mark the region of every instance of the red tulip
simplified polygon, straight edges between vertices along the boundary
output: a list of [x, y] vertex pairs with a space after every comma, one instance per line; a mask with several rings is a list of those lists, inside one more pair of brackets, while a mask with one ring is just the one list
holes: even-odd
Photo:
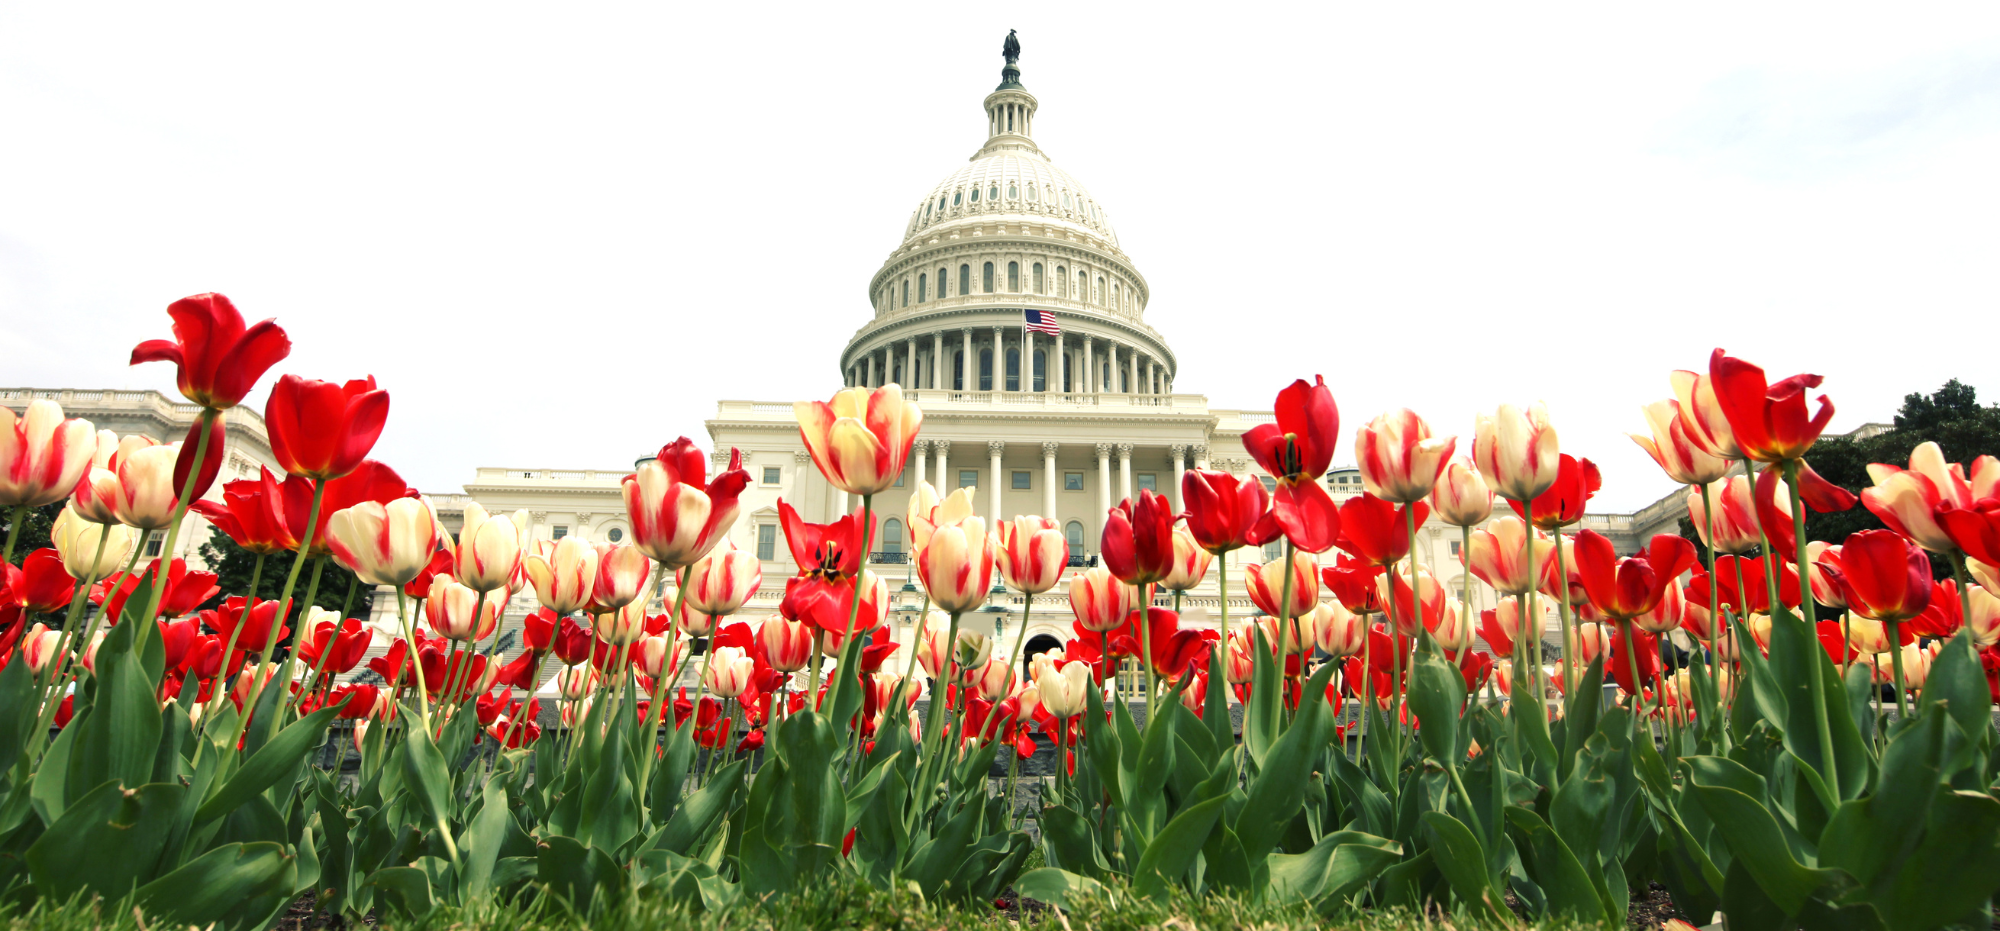
[[90, 422], [80, 419], [64, 419], [61, 406], [53, 400], [37, 398], [29, 402], [24, 417], [5, 407], [0, 410], [0, 505], [39, 507], [57, 502], [70, 495], [90, 469], [99, 442]]
[[1926, 608], [1932, 595], [1930, 563], [1923, 550], [1892, 531], [1868, 530], [1851, 534], [1841, 546], [1839, 578], [1850, 608], [1862, 616], [1884, 622], [1898, 622], [1914, 618]]
[[241, 623], [244, 631], [236, 637], [236, 649], [245, 652], [262, 651], [269, 645], [286, 637], [291, 629], [280, 622], [279, 602], [273, 601], [254, 601], [246, 617], [244, 598], [232, 595], [217, 609], [204, 610], [198, 615], [203, 624], [226, 641]]
[[10, 602], [29, 613], [52, 613], [65, 610], [74, 595], [75, 581], [64, 568], [60, 551], [50, 547], [36, 550], [25, 557], [20, 568], [0, 562], [0, 601]]
[[560, 616], [548, 608], [542, 607], [528, 614], [522, 621], [522, 641], [524, 653], [537, 657], [544, 656], [553, 648]]
[[[1601, 476], [1593, 461], [1561, 454], [1555, 482], [1533, 501], [1533, 524], [1542, 530], [1553, 531], [1577, 522], [1582, 518], [1588, 501], [1601, 487]], [[1510, 504], [1518, 515], [1526, 516], [1527, 511], [1520, 501], [1510, 499]]]
[[[1984, 502], [2000, 492], [2000, 461], [1985, 455], [1973, 463], [1974, 480], [1968, 481], [1960, 464], [1946, 462], [1936, 442], [1925, 442], [1912, 449], [1907, 470], [1878, 462], [1867, 467], [1875, 486], [1861, 492], [1861, 500], [1885, 525], [1931, 551], [1945, 554], [1964, 547], [1956, 538], [1965, 535], [1972, 544], [1984, 547], [1984, 521], [1970, 515], [2000, 510], [2000, 501]], [[1966, 532], [1955, 534], [1946, 526], [1948, 522]]]
[[262, 554], [296, 551], [298, 541], [286, 522], [284, 491], [280, 480], [266, 467], [260, 466], [260, 477], [254, 480], [239, 480], [225, 483], [222, 502], [206, 499], [193, 501], [190, 508], [226, 534], [239, 546], [253, 553]]
[[1149, 490], [1141, 490], [1138, 500], [1126, 499], [1110, 511], [1102, 533], [1101, 550], [1105, 565], [1115, 577], [1130, 584], [1150, 584], [1168, 576], [1174, 569], [1172, 533], [1174, 518], [1170, 502]]
[[1718, 553], [1741, 556], [1748, 553], [1759, 545], [1759, 525], [1751, 481], [1745, 476], [1737, 475], [1718, 480], [1708, 486], [1709, 502], [1705, 506], [1701, 490], [1689, 490], [1687, 499], [1690, 521], [1705, 544]]
[[[1275, 407], [1275, 423], [1260, 424], [1243, 434], [1242, 443], [1265, 471], [1279, 481], [1269, 520], [1298, 548], [1313, 553], [1324, 551], [1338, 534], [1338, 516], [1328, 492], [1318, 481], [1330, 463], [1337, 444], [1339, 417], [1333, 394], [1319, 375], [1312, 386], [1299, 379], [1279, 393]], [[1262, 536], [1267, 540], [1275, 537], [1267, 531]]]
[[1131, 586], [1116, 579], [1107, 568], [1099, 566], [1077, 573], [1070, 578], [1069, 601], [1078, 624], [1090, 631], [1105, 631], [1118, 627], [1134, 608], [1137, 598]]
[[[1759, 475], [1755, 485], [1754, 494], [1758, 522], [1764, 529], [1773, 553], [1786, 560], [1796, 552], [1796, 540], [1790, 500], [1790, 489], [1776, 468], [1767, 468]], [[1800, 500], [1815, 512], [1826, 513], [1849, 510], [1857, 500], [1855, 495], [1822, 479], [1804, 460], [1800, 460]]]
[[[397, 637], [391, 644], [385, 654], [368, 660], [365, 667], [382, 678], [385, 683], [398, 683], [400, 687], [409, 685], [409, 682], [399, 682], [399, 677], [405, 672], [404, 667], [408, 660], [410, 649], [407, 641]], [[420, 630], [417, 635], [421, 638]]]
[[[159, 606], [159, 616], [170, 618], [184, 616], [220, 592], [215, 573], [188, 570], [184, 559], [176, 558], [170, 562]], [[159, 559], [155, 558], [143, 571], [126, 575], [115, 592], [110, 586], [110, 578], [95, 584], [89, 600], [103, 607], [108, 623], [114, 625], [122, 618], [122, 610], [129, 595], [135, 591], [142, 578], [153, 584], [158, 578]]]
[[[1715, 576], [1711, 578], [1698, 566], [1693, 567], [1695, 575], [1684, 591], [1691, 608], [1698, 603], [1705, 612], [1713, 583], [1718, 604], [1740, 616], [1747, 614], [1767, 614], [1771, 609], [1763, 559], [1725, 556], [1717, 559]], [[1801, 603], [1802, 592], [1795, 571], [1780, 574], [1780, 600], [1786, 607], [1797, 608]], [[1738, 590], [1738, 572], [1742, 576], [1742, 589]]]
[[1221, 554], [1247, 545], [1250, 532], [1268, 509], [1268, 498], [1261, 481], [1251, 476], [1237, 476], [1227, 472], [1193, 469], [1183, 474], [1182, 499], [1187, 510], [1187, 528], [1201, 547], [1212, 553]]
[[1964, 615], [1955, 580], [1944, 580], [1933, 583], [1929, 605], [1903, 629], [1911, 631], [1916, 635], [1943, 639], [1953, 637], [1964, 625]]
[[1413, 508], [1416, 525], [1422, 526], [1428, 516], [1429, 506], [1420, 500], [1400, 508], [1386, 500], [1365, 492], [1346, 501], [1339, 506], [1338, 533], [1333, 545], [1363, 562], [1378, 566], [1389, 565], [1408, 555], [1410, 546], [1406, 509]]
[[573, 618], [565, 617], [560, 619], [552, 643], [552, 651], [565, 666], [575, 666], [590, 658], [593, 640], [590, 631], [577, 624]]
[[[863, 547], [863, 527], [859, 514], [847, 514], [827, 525], [805, 522], [790, 504], [780, 499], [778, 507], [781, 528], [801, 575], [820, 577], [828, 582], [850, 579], [861, 569], [866, 557]], [[872, 539], [875, 528], [872, 520], [867, 529]]]
[[749, 474], [742, 468], [740, 451], [732, 449], [728, 469], [708, 481], [704, 454], [685, 436], [662, 448], [655, 459], [642, 463], [636, 472], [625, 477], [620, 488], [633, 529], [633, 541], [644, 553], [670, 571], [676, 571], [700, 559], [723, 538], [739, 513], [738, 497], [749, 481]]
[[348, 475], [366, 458], [383, 429], [389, 407], [388, 393], [378, 389], [372, 376], [339, 384], [289, 374], [282, 376], [272, 390], [266, 406], [265, 420], [273, 456], [288, 473], [324, 481]]
[[[307, 556], [332, 556], [332, 548], [325, 540], [331, 514], [367, 501], [386, 504], [399, 498], [416, 496], [416, 492], [392, 468], [376, 460], [362, 460], [349, 474], [326, 482], [318, 518], [308, 545]], [[313, 488], [312, 479], [295, 476], [282, 483], [282, 498], [285, 508], [285, 524], [301, 533], [308, 522]]]
[[1819, 396], [1817, 412], [1808, 415], [1806, 391], [1822, 384], [1820, 375], [1799, 374], [1770, 385], [1762, 368], [1730, 356], [1718, 347], [1711, 356], [1710, 370], [1716, 401], [1726, 417], [1736, 443], [1745, 457], [1770, 463], [1803, 458], [1832, 417], [1835, 409], [1825, 395]]
[[[1428, 569], [1420, 569], [1416, 577], [1415, 590], [1413, 594], [1410, 574], [1407, 566], [1394, 566], [1377, 579], [1377, 598], [1389, 606], [1391, 618], [1404, 637], [1415, 636], [1419, 620], [1427, 628], [1435, 628], [1443, 620], [1450, 595], [1437, 581]], [[1393, 601], [1390, 592], [1392, 585], [1394, 590]]]
[[361, 662], [373, 639], [373, 633], [357, 618], [348, 618], [336, 625], [330, 620], [319, 621], [295, 648], [301, 661], [312, 666], [320, 666], [323, 653], [327, 657], [323, 664], [327, 674], [342, 674], [352, 670]]
[[1610, 540], [1594, 531], [1584, 530], [1577, 534], [1574, 549], [1579, 576], [1592, 603], [1607, 616], [1623, 621], [1646, 614], [1654, 609], [1676, 577], [1694, 563], [1696, 555], [1693, 545], [1681, 536], [1664, 534], [1654, 536], [1643, 556], [1618, 558]]
[[143, 341], [131, 351], [130, 365], [153, 361], [172, 361], [178, 366], [178, 388], [188, 400], [207, 408], [221, 410], [236, 406], [270, 367], [290, 354], [291, 345], [285, 333], [270, 318], [245, 328], [241, 314], [225, 296], [212, 292], [177, 300], [166, 310], [173, 320], [174, 340]]
[[378, 716], [385, 697], [375, 685], [363, 683], [344, 686], [334, 689], [326, 703], [327, 707], [340, 707], [337, 718], [348, 719], [366, 719]]
[[425, 568], [414, 578], [403, 586], [405, 596], [411, 598], [421, 598], [426, 596], [433, 578], [439, 574], [451, 575], [455, 567], [455, 555], [450, 549], [441, 549], [433, 554]]
[[1326, 588], [1345, 609], [1356, 614], [1378, 613], [1383, 609], [1376, 597], [1375, 577], [1381, 573], [1381, 566], [1352, 559], [1344, 555], [1337, 555], [1335, 566], [1321, 568], [1321, 578]]
[[[1626, 694], [1638, 694], [1658, 680], [1660, 672], [1660, 653], [1654, 635], [1634, 632], [1631, 637], [1632, 646], [1631, 661], [1627, 658], [1625, 637], [1606, 629], [1609, 646], [1605, 660], [1606, 670]], [[1640, 682], [1632, 682], [1632, 668], [1634, 664], [1635, 659]], [[1557, 677], [1558, 682], [1565, 681], [1563, 677]]]
[[1412, 410], [1401, 409], [1379, 415], [1356, 433], [1356, 459], [1367, 492], [1392, 502], [1406, 504], [1428, 498], [1455, 449], [1456, 437], [1433, 438], [1428, 424]]

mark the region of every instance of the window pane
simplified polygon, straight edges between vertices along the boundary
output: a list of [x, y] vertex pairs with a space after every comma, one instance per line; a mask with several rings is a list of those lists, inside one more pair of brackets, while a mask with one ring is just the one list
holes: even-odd
[[774, 485], [779, 483], [781, 472], [780, 467], [774, 466], [767, 466], [763, 468], [763, 484]]
[[775, 559], [775, 547], [778, 527], [772, 524], [758, 525], [757, 532], [756, 554], [758, 559], [767, 561]]
[[1019, 350], [1015, 349], [1008, 349], [1005, 357], [1006, 373], [1006, 391], [1021, 391], [1020, 379]]
[[891, 517], [882, 524], [881, 538], [879, 542], [879, 551], [889, 553], [901, 553], [904, 540], [903, 524], [899, 519]]
[[963, 488], [976, 488], [978, 484], [979, 471], [975, 469], [958, 470], [958, 487]]
[[551, 539], [557, 540], [562, 539], [568, 535], [568, 525], [553, 525], [552, 530]]
[[1019, 270], [1019, 263], [1010, 261], [1007, 266], [1007, 271], [1008, 291], [1017, 293], [1020, 291]]
[[1069, 491], [1079, 491], [1083, 490], [1083, 473], [1079, 472], [1066, 472], [1064, 482], [1064, 490]]
[[1150, 490], [1157, 491], [1156, 473], [1139, 473], [1135, 475], [1136, 487], [1141, 490]]
[[969, 265], [961, 265], [959, 272], [958, 294], [963, 295], [971, 291], [970, 279], [970, 270]]
[[1258, 476], [1259, 480], [1265, 486], [1267, 493], [1274, 493], [1277, 486], [1276, 479], [1269, 476]]
[[607, 534], [608, 541], [614, 543], [621, 541], [624, 535], [623, 529], [614, 527], [609, 530]]
[[983, 264], [983, 291], [986, 293], [993, 293], [994, 289], [994, 267], [991, 261]]
[[1012, 472], [1012, 488], [1019, 490], [1024, 490], [1031, 489], [1031, 480], [1032, 472], [1021, 470]]
[[1084, 542], [1084, 529], [1081, 523], [1076, 521], [1070, 521], [1066, 528], [1066, 534], [1071, 556], [1078, 556], [1083, 554]]

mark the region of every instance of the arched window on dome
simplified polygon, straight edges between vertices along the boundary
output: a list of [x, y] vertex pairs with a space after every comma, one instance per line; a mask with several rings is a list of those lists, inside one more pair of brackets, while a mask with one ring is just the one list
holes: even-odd
[[937, 208], [940, 214], [944, 210], [946, 199], [942, 193], [937, 204]]
[[970, 192], [970, 201], [975, 204], [979, 202], [980, 198], [980, 191], [975, 185]]
[[1007, 285], [1009, 293], [1020, 293], [1020, 282], [1019, 263], [1011, 260], [1007, 265]]
[[1045, 286], [1044, 269], [1042, 264], [1038, 262], [1032, 265], [1032, 269], [1033, 287], [1036, 294], [1045, 294]]
[[901, 305], [906, 308], [910, 302], [910, 283], [906, 278], [902, 283]]
[[1096, 283], [1096, 288], [1093, 294], [1094, 302], [1103, 305], [1105, 292], [1105, 281], [1103, 277], [1099, 276]]
[[1077, 275], [1078, 281], [1075, 299], [1080, 302], [1087, 302], [1089, 296], [1088, 273], [1080, 270]]
[[1029, 182], [1027, 186], [1027, 200], [1032, 203], [1038, 201], [1038, 191], [1035, 182]]
[[1066, 270], [1064, 266], [1056, 266], [1054, 272], [1054, 278], [1055, 296], [1062, 297], [1066, 288]]
[[1111, 295], [1110, 305], [1115, 309], [1121, 307], [1119, 296], [1119, 286], [1115, 281], [1111, 284], [1110, 297]]
[[936, 293], [936, 297], [941, 300], [947, 297], [948, 273], [946, 268], [940, 268], [937, 272], [935, 280], [937, 286]]
[[962, 191], [955, 191], [952, 196], [952, 206], [957, 207], [961, 205], [964, 192]]
[[1062, 196], [1062, 203], [1065, 210], [1073, 209], [1073, 205], [1070, 193], [1064, 192]]
[[1006, 350], [1005, 358], [1006, 370], [1005, 390], [1013, 392], [1021, 391], [1020, 353], [1018, 349], [1011, 348]]
[[998, 185], [995, 183], [990, 185], [988, 193], [989, 200], [998, 200], [1000, 196], [1000, 190]]
[[1010, 182], [1007, 195], [1009, 200], [1018, 199], [1019, 195], [1017, 184]]
[[964, 355], [963, 350], [954, 350], [951, 355], [950, 383], [953, 390], [961, 391], [965, 390]]
[[883, 522], [882, 527], [879, 552], [901, 554], [905, 538], [902, 521], [898, 518], [892, 517]]
[[928, 223], [931, 215], [931, 207], [927, 204], [924, 211], [922, 222]]
[[1043, 392], [1047, 390], [1046, 351], [1037, 349], [1032, 355], [1032, 369], [1031, 390], [1037, 392]]
[[993, 293], [995, 288], [994, 275], [994, 265], [990, 262], [983, 263], [983, 293]]
[[927, 298], [927, 285], [928, 277], [924, 274], [919, 274], [917, 282], [917, 302], [920, 304], [926, 302]]
[[1072, 385], [1071, 362], [1070, 355], [1066, 350], [1059, 358], [1061, 391], [1066, 392], [1073, 391]]
[[984, 391], [993, 390], [993, 356], [991, 348], [979, 350], [979, 390]]
[[970, 270], [969, 264], [962, 264], [959, 269], [958, 290], [958, 294], [961, 296], [971, 293]]

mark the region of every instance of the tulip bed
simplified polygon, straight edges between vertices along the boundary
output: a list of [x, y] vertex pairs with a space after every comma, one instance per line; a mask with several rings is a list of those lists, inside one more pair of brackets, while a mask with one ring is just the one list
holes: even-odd
[[[1652, 882], [1698, 925], [1723, 912], [1733, 928], [1929, 929], [1989, 925], [2000, 880], [2000, 762], [1992, 716], [2000, 654], [2000, 461], [1982, 455], [1968, 471], [1920, 446], [1905, 469], [1882, 465], [1859, 500], [1889, 526], [1827, 546], [1805, 539], [1805, 511], [1855, 507], [1856, 496], [1819, 480], [1804, 460], [1832, 409], [1807, 410], [1816, 375], [1779, 380], [1717, 350], [1707, 373], [1674, 373], [1675, 399], [1648, 407], [1644, 446], [1688, 494], [1704, 548], [1664, 535], [1629, 557], [1577, 523], [1599, 480], [1590, 461], [1561, 453], [1545, 411], [1504, 405], [1477, 420], [1469, 459], [1408, 410], [1374, 418], [1354, 438], [1366, 493], [1336, 505], [1324, 486], [1340, 423], [1325, 383], [1294, 382], [1243, 444], [1274, 482], [1198, 469], [1183, 484], [1184, 513], [1147, 491], [1107, 516], [1099, 567], [1067, 579], [1076, 639], [1033, 660], [1028, 682], [986, 637], [959, 628], [999, 578], [1033, 601], [1062, 583], [1068, 549], [1052, 520], [1026, 516], [988, 526], [965, 493], [912, 495], [909, 541], [931, 606], [907, 655], [886, 638], [887, 585], [863, 567], [877, 523], [872, 499], [898, 477], [923, 418], [893, 384], [797, 405], [802, 438], [824, 476], [863, 502], [857, 513], [817, 526], [780, 507], [796, 564], [779, 614], [752, 625], [729, 620], [760, 585], [759, 563], [725, 544], [747, 476], [735, 460], [717, 476], [685, 438], [624, 479], [631, 542], [532, 541], [520, 520], [470, 507], [456, 540], [389, 467], [366, 459], [389, 411], [372, 378], [338, 384], [283, 375], [265, 408], [272, 449], [288, 476], [233, 482], [200, 512], [252, 553], [297, 552], [277, 601], [215, 600], [214, 579], [169, 559], [138, 567], [144, 534], [160, 533], [170, 554], [186, 513], [216, 479], [226, 412], [291, 348], [270, 320], [251, 326], [218, 294], [172, 305], [175, 339], [140, 343], [133, 362], [171, 361], [202, 416], [180, 445], [103, 435], [38, 401], [0, 437], [0, 504], [11, 508], [0, 663], [0, 895], [14, 915], [91, 924], [109, 904], [176, 925], [265, 928], [301, 898], [333, 918], [507, 924], [823, 923], [831, 896], [889, 923], [989, 920], [995, 900], [1030, 899], [1110, 927], [1144, 921], [1421, 924], [1420, 913], [1470, 923], [1621, 924]], [[373, 667], [383, 684], [342, 684], [376, 634], [342, 613], [291, 610], [298, 584], [311, 605], [324, 559], [396, 592], [400, 629]], [[1281, 544], [1286, 557], [1243, 570], [1258, 617], [1183, 627], [1179, 597], [1213, 573], [1228, 592], [1228, 551]], [[1410, 543], [1430, 520], [1460, 528], [1464, 569], [1503, 597], [1475, 619], [1469, 586], [1447, 591]], [[497, 661], [498, 617], [531, 584], [537, 600], [517, 660]], [[47, 548], [13, 561], [27, 510], [66, 501]], [[564, 726], [543, 731], [533, 695], [554, 674]], [[1679, 669], [1665, 669], [1660, 635], [1679, 628], [1696, 647]], [[1053, 777], [1020, 773], [1039, 736], [1058, 755]], [[705, 638], [693, 698], [676, 689], [697, 637]], [[1559, 662], [1542, 662], [1540, 632], [1553, 616]], [[1929, 553], [1949, 563], [1954, 579], [1933, 584]]]

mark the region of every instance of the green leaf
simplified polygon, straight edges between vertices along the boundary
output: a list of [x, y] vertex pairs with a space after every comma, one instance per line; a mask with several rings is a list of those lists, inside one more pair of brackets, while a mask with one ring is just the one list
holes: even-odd
[[1407, 699], [1411, 710], [1418, 716], [1418, 734], [1427, 756], [1446, 766], [1453, 766], [1457, 763], [1459, 718], [1464, 696], [1464, 678], [1458, 671], [1432, 652], [1422, 652], [1412, 667]]
[[[429, 823], [447, 831], [452, 810], [450, 799], [451, 780], [444, 760], [427, 729], [419, 725], [409, 729], [401, 748], [402, 774], [405, 787], [416, 801]], [[414, 723], [421, 719], [406, 707], [403, 719]]]
[[1939, 768], [1947, 719], [1944, 707], [1933, 704], [1891, 741], [1883, 756], [1879, 787], [1869, 798], [1845, 801], [1835, 813], [1819, 838], [1819, 861], [1822, 866], [1843, 869], [1864, 886], [1873, 884], [1882, 870], [1906, 856], [1922, 836], [1933, 799], [1937, 796], [1942, 782]]
[[547, 837], [539, 846], [537, 878], [553, 895], [567, 900], [575, 911], [589, 916], [593, 905], [600, 900], [608, 904], [623, 899], [627, 882], [627, 872], [600, 849], [585, 845], [575, 838], [555, 835]]
[[458, 901], [462, 904], [471, 904], [485, 898], [491, 891], [492, 875], [511, 821], [504, 785], [497, 771], [487, 782], [481, 793], [481, 807], [458, 842], [462, 866], [458, 884]]
[[1925, 678], [1918, 705], [1920, 711], [1941, 703], [1967, 735], [1990, 731], [1992, 701], [1984, 673], [1970, 638], [1970, 628], [1962, 628], [1958, 634], [1941, 646], [1937, 657]]
[[378, 891], [377, 899], [389, 906], [391, 910], [414, 922], [422, 920], [435, 909], [436, 904], [428, 872], [415, 867], [392, 867], [374, 871], [365, 883]]
[[[1767, 897], [1788, 915], [1796, 915], [1810, 896], [1834, 877], [1800, 864], [1793, 856], [1780, 828], [1761, 798], [1753, 798], [1735, 788], [1701, 783], [1703, 769], [1693, 769], [1697, 781], [1690, 794], [1702, 805], [1734, 854], [1734, 864], [1745, 867]], [[1725, 887], [1725, 900], [1730, 891]]]
[[1283, 727], [1282, 710], [1282, 686], [1277, 668], [1271, 657], [1270, 649], [1260, 626], [1252, 625], [1255, 644], [1250, 698], [1245, 707], [1243, 718], [1243, 745], [1249, 750], [1252, 762], [1260, 767], [1278, 740]]
[[1564, 727], [1565, 739], [1558, 770], [1563, 778], [1567, 778], [1585, 742], [1596, 730], [1599, 722], [1603, 693], [1603, 665], [1608, 654], [1602, 654], [1591, 661], [1574, 693], [1568, 697], [1568, 707], [1565, 713]]
[[206, 822], [234, 810], [251, 796], [261, 793], [295, 768], [304, 754], [322, 742], [327, 725], [339, 711], [338, 707], [321, 709], [289, 725], [254, 753], [216, 793], [202, 804], [195, 814], [195, 823]]
[[[123, 623], [112, 630], [98, 649], [96, 690], [88, 720], [73, 720], [70, 726], [78, 731], [69, 759], [66, 792], [76, 798], [108, 781], [137, 787], [150, 781], [162, 723], [152, 681], [147, 678], [142, 658], [133, 653], [133, 632], [149, 625]], [[146, 586], [143, 582], [135, 596], [143, 598]]]
[[1541, 888], [1549, 914], [1568, 916], [1582, 922], [1597, 922], [1606, 920], [1602, 889], [1563, 839], [1531, 809], [1519, 806], [1509, 806], [1506, 811], [1508, 822], [1526, 841], [1524, 863], [1531, 878]]
[[9, 772], [19, 758], [38, 718], [39, 708], [35, 700], [35, 684], [23, 650], [14, 650], [4, 668], [0, 670], [0, 773]]
[[692, 855], [696, 846], [731, 809], [744, 786], [742, 772], [748, 761], [741, 758], [722, 768], [717, 775], [680, 805], [669, 822], [652, 835], [642, 849], [658, 849], [682, 855]]
[[1095, 880], [1057, 868], [1044, 868], [1026, 872], [1016, 882], [1015, 886], [1021, 896], [1061, 908], [1072, 908], [1070, 896], [1084, 895], [1109, 897], [1109, 890]]
[[1268, 898], [1277, 901], [1317, 901], [1327, 896], [1342, 897], [1363, 884], [1370, 882], [1396, 863], [1402, 852], [1401, 845], [1388, 839], [1356, 831], [1338, 831], [1326, 835], [1308, 851], [1298, 854], [1273, 854], [1268, 860], [1270, 883]]
[[153, 783], [130, 791], [115, 783], [106, 783], [77, 801], [28, 849], [25, 857], [39, 895], [63, 901], [85, 889], [114, 901], [154, 878], [163, 843], [172, 831], [186, 789], [179, 785]]
[[1507, 914], [1502, 896], [1492, 885], [1487, 870], [1484, 850], [1477, 837], [1459, 820], [1442, 811], [1427, 811], [1420, 816], [1431, 837], [1430, 849], [1437, 865], [1461, 901], [1497, 919]]
[[843, 748], [832, 723], [807, 709], [782, 720], [771, 743], [774, 752], [784, 763], [789, 776], [794, 833], [792, 838], [768, 838], [803, 845], [840, 843], [846, 815], [845, 799], [840, 787], [835, 759]]
[[1185, 875], [1202, 848], [1229, 798], [1228, 791], [1235, 782], [1234, 758], [1223, 760], [1212, 776], [1197, 788], [1194, 800], [1182, 808], [1145, 846], [1134, 874], [1134, 893], [1143, 897], [1157, 898], [1165, 894], [1170, 884]]
[[1092, 724], [1085, 728], [1083, 743], [1094, 772], [1115, 807], [1124, 808], [1125, 804], [1119, 781], [1121, 749], [1114, 728], [1097, 724], [1107, 719], [1098, 688], [1086, 688], [1085, 692], [1086, 704], [1085, 719]]
[[2000, 890], [2000, 801], [1985, 793], [1960, 791], [1941, 794], [1932, 807], [1922, 842], [1902, 864], [1887, 887], [1868, 895], [1893, 931], [1929, 931], [1965, 918]]
[[1325, 697], [1325, 686], [1337, 663], [1324, 664], [1305, 686], [1300, 709], [1290, 728], [1272, 745], [1232, 826], [1253, 865], [1264, 862], [1291, 821], [1302, 808], [1308, 777], [1325, 748], [1328, 712]]
[[63, 814], [68, 796], [67, 788], [67, 771], [78, 723], [90, 714], [87, 708], [59, 732], [42, 758], [35, 774], [31, 788], [31, 800], [45, 823], [53, 823]]
[[205, 927], [213, 923], [225, 929], [259, 927], [280, 906], [289, 900], [296, 885], [296, 863], [281, 845], [273, 843], [229, 844], [216, 848], [138, 889], [135, 902], [148, 916], [172, 925]]
[[1045, 852], [1051, 864], [1073, 872], [1099, 874], [1098, 853], [1087, 819], [1070, 808], [1063, 806], [1050, 806], [1042, 809], [1039, 819]]

